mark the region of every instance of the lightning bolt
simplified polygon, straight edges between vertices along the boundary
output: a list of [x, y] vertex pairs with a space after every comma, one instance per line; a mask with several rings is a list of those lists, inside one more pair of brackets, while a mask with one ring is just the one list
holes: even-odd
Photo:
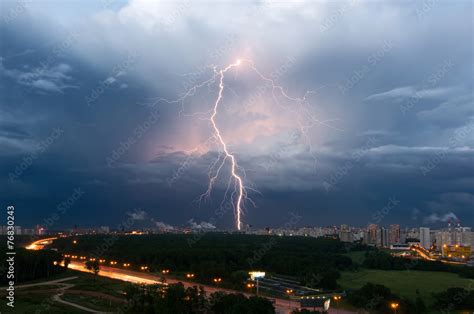
[[215, 119], [217, 115], [219, 105], [221, 101], [223, 96], [224, 86], [224, 74], [229, 70], [241, 64], [241, 60], [239, 59], [234, 63], [229, 65], [223, 69], [218, 72], [219, 78], [219, 90], [218, 94], [210, 120], [217, 138], [219, 140], [225, 155], [224, 161], [221, 165], [221, 168], [227, 158], [231, 159], [231, 171], [232, 177], [234, 177], [237, 184], [237, 200], [235, 206], [236, 226], [238, 230], [241, 230], [242, 199], [246, 193], [243, 183], [242, 178], [238, 175], [237, 170], [237, 165], [235, 156], [231, 153], [230, 153], [217, 125]]
[[[156, 103], [161, 101], [171, 104], [181, 104], [181, 109], [178, 115], [191, 116], [206, 116], [212, 126], [214, 134], [207, 142], [211, 139], [215, 139], [219, 143], [220, 149], [218, 156], [214, 163], [209, 168], [209, 181], [207, 190], [199, 198], [199, 203], [210, 197], [215, 182], [218, 178], [222, 169], [228, 160], [230, 161], [230, 169], [231, 175], [228, 182], [226, 191], [221, 206], [223, 206], [224, 202], [228, 195], [230, 187], [234, 182], [234, 190], [229, 197], [234, 208], [235, 222], [237, 229], [241, 231], [244, 202], [248, 201], [254, 205], [253, 201], [248, 197], [247, 190], [257, 191], [249, 187], [244, 185], [245, 171], [239, 167], [235, 155], [229, 150], [228, 145], [222, 135], [216, 120], [221, 102], [222, 102], [225, 86], [224, 82], [225, 78], [225, 74], [234, 68], [240, 66], [244, 63], [248, 65], [257, 75], [261, 79], [270, 85], [271, 89], [272, 95], [276, 102], [285, 109], [295, 113], [298, 117], [297, 122], [299, 126], [301, 134], [306, 138], [309, 148], [311, 154], [314, 158], [312, 145], [307, 130], [319, 124], [336, 129], [328, 123], [338, 120], [336, 119], [320, 121], [316, 118], [305, 105], [307, 101], [308, 96], [317, 92], [315, 91], [306, 91], [304, 95], [300, 98], [289, 96], [283, 87], [276, 84], [274, 80], [262, 74], [250, 59], [238, 59], [233, 63], [229, 64], [218, 71], [217, 67], [213, 67], [213, 74], [211, 78], [193, 86], [180, 95], [180, 97], [174, 100], [169, 100], [162, 98], [158, 98]], [[191, 114], [185, 114], [184, 103], [187, 98], [193, 96], [200, 88], [214, 84], [217, 80], [219, 86], [218, 94], [211, 110], [206, 112], [199, 112]], [[299, 108], [289, 108], [279, 104], [277, 93], [286, 100], [292, 102], [297, 103]], [[300, 118], [300, 110], [304, 119]]]

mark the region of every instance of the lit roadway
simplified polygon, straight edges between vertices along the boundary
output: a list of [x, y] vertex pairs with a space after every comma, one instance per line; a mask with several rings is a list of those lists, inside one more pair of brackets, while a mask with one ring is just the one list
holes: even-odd
[[[99, 275], [102, 276], [138, 284], [142, 283], [145, 284], [157, 284], [162, 283], [161, 280], [162, 276], [155, 275], [148, 273], [129, 270], [101, 265], [100, 268]], [[173, 284], [182, 283], [186, 288], [198, 285], [203, 287], [205, 291], [209, 294], [220, 291], [227, 293], [240, 293], [242, 292], [223, 288], [201, 284], [194, 282], [188, 282], [167, 277], [166, 278], [166, 284]], [[277, 313], [289, 313], [295, 309], [299, 309], [299, 302], [292, 300], [276, 298], [267, 298], [273, 301]], [[91, 273], [85, 268], [83, 262], [71, 261], [68, 267], [75, 270]], [[337, 313], [344, 314], [354, 313], [339, 309]], [[336, 310], [331, 308], [328, 313], [336, 313]], [[248, 297], [253, 295], [248, 293], [243, 293]]]
[[411, 248], [412, 250], [417, 252], [423, 259], [431, 261], [441, 261], [442, 263], [460, 265], [465, 265], [466, 263], [461, 262], [451, 261], [440, 259], [436, 259], [429, 256], [429, 252], [424, 248], [416, 245], [411, 246]]
[[31, 250], [40, 250], [44, 248], [44, 246], [48, 245], [52, 243], [52, 241], [57, 239], [57, 237], [52, 237], [50, 238], [44, 238], [33, 242], [29, 245], [26, 248], [26, 249]]

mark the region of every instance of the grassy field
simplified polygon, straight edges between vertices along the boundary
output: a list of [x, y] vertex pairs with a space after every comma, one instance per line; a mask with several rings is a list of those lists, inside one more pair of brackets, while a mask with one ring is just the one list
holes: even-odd
[[[22, 313], [27, 314], [31, 313], [42, 314], [52, 313], [63, 314], [68, 314], [85, 313], [69, 306], [60, 304], [51, 300], [51, 295], [43, 293], [22, 293], [18, 290], [15, 297], [15, 306], [13, 309], [5, 305], [5, 302], [1, 302], [0, 307], [0, 313]], [[5, 300], [2, 295], [2, 301]]]
[[[74, 286], [67, 290], [62, 299], [90, 308], [106, 312], [116, 312], [118, 308], [124, 305], [116, 299], [123, 299], [123, 291], [128, 283], [112, 279], [101, 277], [94, 278], [93, 274], [89, 274], [72, 270], [67, 270], [66, 272], [43, 280], [21, 283], [24, 284], [35, 283], [54, 280], [66, 277], [77, 276], [77, 279], [66, 281], [69, 284], [74, 284]], [[13, 310], [7, 307], [3, 301], [0, 305], [0, 313], [81, 313], [85, 313], [70, 306], [60, 304], [52, 300], [52, 296], [57, 292], [54, 290], [61, 286], [57, 284], [52, 284], [21, 289], [21, 288], [16, 289], [15, 298], [15, 307]], [[5, 301], [5, 291], [0, 291], [0, 297]]]
[[413, 299], [416, 297], [416, 291], [418, 290], [423, 300], [429, 304], [433, 302], [432, 293], [436, 293], [441, 292], [451, 287], [467, 287], [474, 284], [474, 280], [462, 278], [455, 274], [442, 272], [410, 271], [394, 271], [372, 270], [362, 269], [357, 272], [343, 272], [339, 283], [345, 289], [358, 289], [368, 282], [384, 285], [391, 289], [396, 294]]
[[352, 259], [353, 262], [357, 264], [362, 265], [365, 259], [365, 256], [366, 252], [364, 251], [353, 251], [348, 253], [342, 254]]

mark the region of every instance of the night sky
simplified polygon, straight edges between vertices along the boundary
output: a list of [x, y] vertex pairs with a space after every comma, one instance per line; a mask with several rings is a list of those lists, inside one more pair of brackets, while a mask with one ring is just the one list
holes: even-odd
[[208, 119], [219, 89], [216, 79], [193, 91], [183, 102], [172, 102], [194, 85], [212, 79], [214, 66], [219, 70], [240, 58], [251, 61], [262, 74], [273, 79], [291, 98], [307, 98], [303, 101], [288, 101], [261, 79], [247, 62], [226, 73], [223, 97], [216, 120], [229, 149], [234, 153], [250, 199], [246, 201], [243, 222], [255, 227], [284, 226], [295, 212], [302, 217], [297, 226], [345, 224], [364, 226], [369, 223], [438, 227], [459, 219], [463, 225], [474, 226], [474, 115], [473, 90], [473, 9], [471, 1], [396, 1], [390, 2], [364, 1], [198, 1], [1, 1], [0, 103], [0, 202], [16, 206], [16, 224], [27, 227], [42, 223], [52, 229], [106, 225], [113, 228], [131, 216], [139, 226], [166, 225], [190, 226], [208, 222], [220, 228], [235, 228], [233, 210], [229, 207], [234, 183], [229, 180], [229, 162], [224, 163], [209, 199], [198, 201], [208, 187], [208, 173], [223, 149], [212, 138], [213, 130]]

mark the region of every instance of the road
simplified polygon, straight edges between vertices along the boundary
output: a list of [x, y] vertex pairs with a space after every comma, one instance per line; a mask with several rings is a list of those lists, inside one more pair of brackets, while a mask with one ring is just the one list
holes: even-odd
[[91, 313], [103, 313], [98, 311], [61, 299], [61, 297], [67, 289], [74, 287], [74, 284], [64, 283], [68, 281], [79, 278], [76, 275], [71, 277], [63, 278], [55, 280], [48, 281], [29, 284], [18, 285], [14, 288], [19, 289], [29, 288], [39, 286], [58, 285], [62, 287], [56, 289], [57, 293], [51, 297], [52, 299], [57, 302], [67, 305], [86, 312]]
[[[106, 277], [138, 284], [142, 283], [145, 284], [155, 284], [162, 283], [161, 276], [153, 275], [153, 274], [105, 266], [101, 266], [100, 269], [99, 275]], [[231, 293], [241, 293], [243, 292], [218, 287], [200, 284], [193, 282], [188, 282], [167, 277], [166, 278], [166, 283], [171, 284], [182, 283], [186, 288], [198, 285], [203, 287], [205, 291], [209, 294], [220, 291], [220, 292]], [[299, 309], [299, 302], [292, 300], [276, 298], [267, 298], [275, 302], [274, 303], [276, 313], [283, 314], [289, 313], [295, 309]], [[84, 267], [84, 263], [73, 261], [72, 260], [68, 267], [75, 270], [86, 272], [91, 272]], [[350, 314], [355, 313], [342, 310], [330, 309], [328, 313]], [[252, 294], [244, 293], [247, 297], [252, 296]]]

